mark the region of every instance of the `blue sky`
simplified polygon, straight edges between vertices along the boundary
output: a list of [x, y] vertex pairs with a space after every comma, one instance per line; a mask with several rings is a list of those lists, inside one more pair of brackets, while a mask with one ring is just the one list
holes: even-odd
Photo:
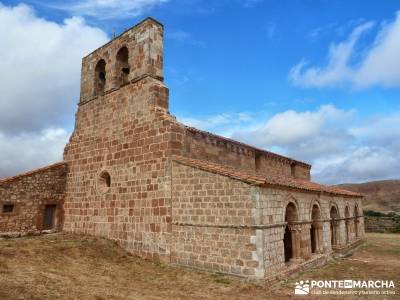
[[[165, 25], [165, 80], [170, 90], [170, 110], [179, 120], [191, 125], [306, 161], [314, 165], [313, 178], [324, 183], [355, 182], [400, 177], [400, 58], [400, 5], [398, 1], [315, 1], [219, 0], [215, 1], [133, 0], [16, 1], [0, 1], [0, 33], [6, 36], [0, 55], [6, 58], [0, 65], [3, 70], [1, 87], [4, 91], [0, 104], [10, 108], [0, 120], [0, 177], [62, 159], [62, 148], [73, 128], [75, 106], [79, 93], [80, 58], [109, 39], [114, 31], [119, 33], [147, 16], [153, 16]], [[27, 70], [25, 80], [13, 75], [14, 69]], [[30, 149], [29, 154], [17, 151], [21, 144]], [[35, 87], [49, 85], [44, 91]], [[17, 93], [9, 87], [21, 87]]]

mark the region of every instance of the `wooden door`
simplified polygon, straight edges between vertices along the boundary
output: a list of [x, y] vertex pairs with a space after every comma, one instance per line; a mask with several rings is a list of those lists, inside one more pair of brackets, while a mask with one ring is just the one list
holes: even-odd
[[55, 218], [56, 209], [56, 205], [46, 205], [45, 208], [43, 224], [43, 229], [45, 230], [49, 230], [54, 228]]

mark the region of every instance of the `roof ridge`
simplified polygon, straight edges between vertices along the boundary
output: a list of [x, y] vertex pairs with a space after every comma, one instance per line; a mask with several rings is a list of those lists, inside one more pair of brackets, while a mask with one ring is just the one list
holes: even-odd
[[255, 175], [250, 173], [245, 170], [237, 170], [232, 167], [199, 159], [189, 158], [189, 157], [174, 155], [176, 156], [172, 156], [172, 160], [176, 161], [185, 165], [198, 168], [202, 170], [237, 179], [244, 182], [256, 185], [263, 186], [267, 185], [293, 188], [303, 190], [318, 192], [324, 192], [329, 194], [359, 197], [363, 197], [363, 195], [361, 194], [341, 189], [334, 188], [310, 181], [282, 176], [274, 176], [266, 177], [259, 175]]
[[0, 184], [12, 181], [20, 178], [23, 177], [35, 174], [41, 172], [57, 167], [57, 166], [66, 165], [66, 162], [64, 161], [60, 162], [55, 163], [42, 167], [32, 170], [22, 173], [9, 177], [8, 177], [1, 179], [0, 180]]
[[306, 162], [291, 158], [280, 154], [263, 149], [232, 139], [217, 134], [202, 130], [196, 128], [191, 126], [186, 125], [182, 124], [184, 125], [186, 129], [206, 134], [214, 137], [220, 139], [246, 147], [253, 149], [256, 151], [266, 154], [274, 156], [287, 160], [298, 163], [310, 168], [312, 167], [312, 165], [307, 163]]

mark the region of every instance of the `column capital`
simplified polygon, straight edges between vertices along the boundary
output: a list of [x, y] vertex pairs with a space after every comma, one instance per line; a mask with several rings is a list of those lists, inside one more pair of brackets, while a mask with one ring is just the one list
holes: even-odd
[[315, 220], [312, 222], [312, 226], [317, 229], [322, 229], [323, 227], [323, 220]]
[[290, 231], [295, 232], [300, 232], [302, 228], [302, 224], [296, 224], [290, 223], [288, 224]]

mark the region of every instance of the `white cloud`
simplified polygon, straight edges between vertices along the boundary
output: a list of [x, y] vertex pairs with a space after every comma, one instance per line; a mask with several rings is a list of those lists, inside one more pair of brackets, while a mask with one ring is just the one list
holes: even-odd
[[[356, 46], [361, 36], [374, 27], [374, 22], [368, 22], [356, 27], [345, 41], [335, 44], [330, 45], [328, 57], [328, 64], [324, 67], [307, 67], [308, 64], [303, 60], [293, 67], [290, 71], [289, 76], [294, 84], [305, 87], [329, 87], [343, 84], [347, 84], [357, 88], [365, 88], [371, 86], [378, 85], [386, 87], [396, 87], [400, 86], [400, 59], [398, 53], [400, 53], [400, 12], [397, 12], [394, 22], [384, 24], [377, 34], [373, 43], [364, 48], [359, 52], [356, 51]], [[354, 60], [358, 61], [355, 63], [350, 63]]]
[[331, 105], [321, 106], [317, 111], [312, 111], [298, 112], [290, 110], [277, 114], [268, 119], [265, 124], [250, 132], [236, 132], [235, 137], [245, 140], [248, 140], [261, 147], [275, 146], [284, 147], [290, 145], [299, 145], [322, 131], [327, 124], [332, 121], [342, 120], [351, 115], [351, 112], [342, 111]]
[[399, 178], [400, 160], [396, 152], [386, 148], [382, 145], [363, 146], [357, 147], [348, 145], [346, 151], [331, 158], [325, 159], [321, 157], [314, 160], [313, 170], [314, 178], [322, 182], [331, 183], [354, 183], [376, 180]]
[[[396, 145], [400, 145], [400, 112], [394, 112], [387, 115], [377, 116], [366, 119], [363, 123], [349, 129], [350, 133], [357, 136], [363, 140], [371, 140], [380, 144], [384, 144], [388, 147], [395, 147]], [[398, 149], [400, 150], [400, 146]]]
[[[265, 121], [257, 124], [254, 117], [238, 122], [234, 114], [221, 115], [192, 121], [192, 125], [233, 138], [246, 143], [311, 163], [313, 166], [312, 170], [313, 180], [324, 183], [333, 184], [347, 182], [357, 182], [400, 177], [400, 124], [400, 112], [393, 112], [392, 114], [365, 119], [358, 116], [355, 110], [343, 110], [331, 105], [324, 105], [313, 111], [298, 111], [290, 110], [263, 117]], [[221, 124], [231, 130], [221, 130]], [[182, 120], [192, 120], [187, 118]]]
[[169, 1], [170, 0], [126, 0], [122, 1], [116, 0], [80, 0], [78, 1], [70, 1], [66, 4], [53, 4], [52, 7], [68, 11], [74, 15], [87, 16], [93, 17], [104, 20], [118, 18], [126, 18], [138, 16], [153, 8]]
[[60, 24], [37, 17], [31, 7], [21, 4], [14, 7], [5, 6], [0, 3], [0, 33], [2, 40], [2, 47], [0, 47], [0, 108], [0, 177], [37, 167], [62, 159], [62, 153], [66, 140], [66, 131], [60, 128], [72, 122], [79, 96], [81, 58], [108, 40], [107, 36], [102, 30], [87, 25], [82, 18], [73, 17]]
[[290, 77], [295, 84], [303, 86], [311, 86], [322, 87], [335, 85], [350, 80], [355, 76], [354, 71], [348, 66], [350, 58], [352, 57], [355, 45], [362, 34], [372, 28], [373, 23], [369, 22], [355, 28], [349, 38], [345, 41], [341, 43], [331, 45], [329, 51], [329, 60], [328, 64], [325, 68], [313, 67], [306, 69], [307, 62], [303, 60], [291, 69], [290, 73]]
[[178, 120], [186, 125], [194, 127], [202, 130], [215, 132], [215, 133], [227, 136], [233, 133], [233, 131], [238, 130], [241, 126], [243, 124], [249, 125], [253, 120], [253, 118], [250, 114], [241, 112], [243, 113], [224, 113], [217, 115], [211, 116], [207, 116], [203, 118], [183, 117], [178, 116]]
[[8, 176], [12, 176], [18, 173], [44, 166], [54, 162], [62, 161], [63, 149], [69, 138], [69, 134], [63, 128], [49, 128], [37, 133], [23, 133], [15, 135], [6, 135], [0, 132], [0, 178]]
[[106, 34], [99, 29], [86, 25], [83, 19], [79, 18], [66, 19], [62, 25], [42, 19], [36, 16], [31, 8], [25, 5], [19, 5], [15, 7], [8, 7], [0, 4], [0, 35], [2, 39], [2, 47], [0, 47], [0, 89], [1, 93], [0, 104], [0, 131], [5, 132], [31, 131], [40, 130], [49, 125], [58, 125], [73, 116], [79, 96], [80, 72], [81, 58], [108, 40]]

